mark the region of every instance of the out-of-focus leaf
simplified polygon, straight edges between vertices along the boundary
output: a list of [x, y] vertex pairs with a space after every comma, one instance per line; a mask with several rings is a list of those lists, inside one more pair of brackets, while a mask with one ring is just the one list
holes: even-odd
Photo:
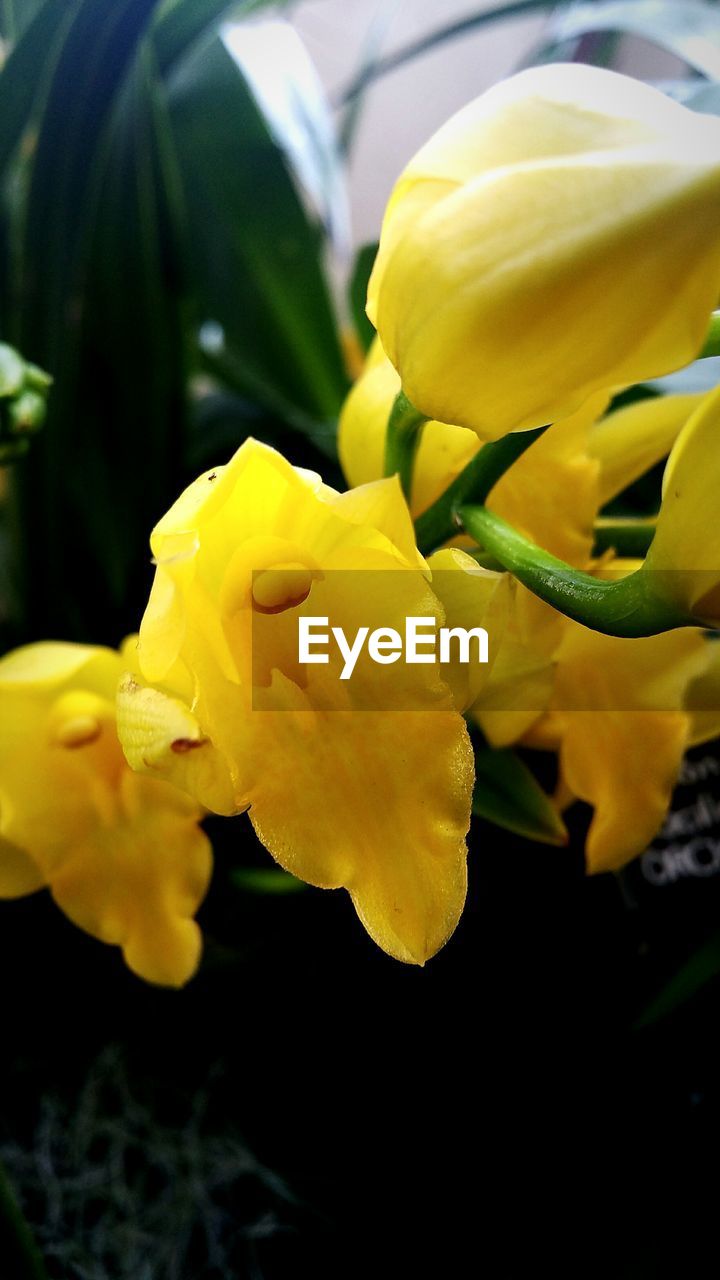
[[[373, 15], [364, 38], [354, 79], [368, 86], [371, 82], [373, 69], [380, 59], [380, 52], [384, 38], [392, 23], [401, 4], [401, 0], [385, 0], [384, 4], [378, 7]], [[352, 147], [363, 104], [364, 96], [362, 92], [358, 92], [350, 100], [343, 114], [340, 129], [340, 143], [343, 153], [347, 155]]]
[[472, 807], [474, 814], [528, 839], [559, 846], [567, 844], [568, 835], [561, 817], [550, 798], [542, 789], [529, 768], [512, 750], [482, 748], [476, 752], [476, 779]]
[[[276, 400], [283, 400], [316, 422], [334, 421], [347, 388], [347, 378], [323, 266], [325, 241], [321, 224], [308, 218], [284, 155], [273, 138], [242, 73], [220, 39], [192, 51], [170, 80], [168, 102], [185, 200], [187, 239], [184, 251], [190, 265], [193, 301], [199, 333], [213, 331], [213, 356], [233, 370], [237, 388], [263, 404], [263, 388], [270, 387]], [[233, 128], [218, 127], [218, 122], [232, 120]]]
[[221, 29], [222, 42], [237, 64], [262, 114], [273, 140], [281, 149], [313, 216], [318, 217], [339, 253], [347, 256], [350, 241], [348, 196], [335, 128], [325, 94], [315, 68], [299, 35], [288, 22], [276, 19], [227, 23]]
[[704, 0], [641, 0], [589, 0], [588, 3], [576, 5], [570, 11], [557, 13], [550, 23], [549, 36], [551, 40], [562, 41], [587, 33], [603, 31], [616, 31], [641, 37], [671, 52], [702, 74], [713, 79], [720, 77], [720, 24], [717, 6]]
[[47, 0], [24, 33], [12, 47], [0, 75], [0, 173], [3, 184], [7, 181], [6, 166], [18, 147], [25, 131], [28, 127], [34, 105], [45, 90], [51, 75], [55, 53], [77, 11], [79, 0]]
[[[80, 0], [54, 62], [41, 116], [19, 227], [22, 233], [10, 239], [20, 250], [12, 260], [9, 302], [21, 296], [22, 308], [8, 307], [8, 334], [26, 355], [40, 363], [56, 378], [46, 427], [23, 467], [21, 486], [29, 625], [34, 633], [89, 634], [93, 619], [102, 628], [126, 587], [132, 552], [158, 513], [156, 501], [146, 501], [153, 458], [137, 452], [134, 431], [143, 414], [143, 397], [151, 398], [163, 374], [153, 372], [150, 387], [144, 379], [148, 366], [133, 367], [138, 346], [123, 350], [113, 315], [105, 309], [109, 299], [97, 277], [97, 223], [107, 214], [120, 238], [130, 233], [123, 219], [140, 222], [140, 174], [126, 172], [125, 205], [107, 213], [118, 155], [109, 138], [118, 100], [155, 7], [155, 0]], [[133, 299], [128, 291], [124, 255], [105, 239], [105, 273], [114, 272], [113, 293], [132, 314], [131, 322], [138, 332], [143, 296]], [[128, 488], [123, 484], [131, 465], [142, 479]], [[152, 263], [140, 256], [137, 275], [144, 266], [151, 276]], [[143, 437], [143, 450], [153, 450], [153, 442]], [[89, 357], [88, 337], [96, 358]], [[153, 434], [163, 431], [153, 422]]]
[[244, 891], [256, 894], [271, 895], [282, 895], [293, 894], [308, 889], [305, 883], [279, 868], [269, 867], [267, 868], [236, 868], [231, 873], [231, 880], [236, 887]]
[[[694, 110], [710, 114], [720, 115], [720, 82], [715, 80], [709, 83], [685, 82], [686, 92], [683, 97], [685, 104]], [[720, 27], [720, 12], [717, 19]]]
[[366, 314], [366, 303], [368, 283], [377, 252], [378, 246], [376, 242], [364, 246], [358, 251], [354, 264], [349, 290], [351, 314], [356, 332], [364, 351], [368, 349], [373, 339], [375, 331]]
[[637, 1029], [646, 1028], [671, 1014], [700, 992], [706, 986], [720, 975], [720, 932], [717, 932], [687, 960], [667, 984], [643, 1011], [636, 1024]]
[[222, 20], [241, 12], [245, 15], [272, 5], [274, 9], [284, 8], [288, 0], [166, 0], [159, 6], [153, 35], [157, 65], [161, 77], [167, 77], [198, 41], [208, 39]]
[[0, 36], [5, 42], [13, 43], [19, 39], [28, 26], [32, 23], [45, 0], [2, 0], [0, 7]]
[[557, 8], [558, 0], [514, 0], [514, 2], [503, 4], [465, 17], [441, 26], [394, 52], [371, 62], [368, 66], [363, 66], [342, 94], [339, 105], [346, 106], [372, 82], [450, 41], [501, 21], [505, 21]]

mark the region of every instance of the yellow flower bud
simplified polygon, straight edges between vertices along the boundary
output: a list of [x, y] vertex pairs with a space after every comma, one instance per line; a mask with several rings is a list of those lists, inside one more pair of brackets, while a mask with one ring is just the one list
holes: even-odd
[[720, 292], [720, 119], [691, 112], [649, 86], [609, 71], [577, 65], [556, 65], [527, 70], [498, 85], [453, 117], [411, 160], [390, 197], [368, 296], [368, 313], [413, 405], [428, 417], [474, 429], [485, 440], [571, 415], [592, 393], [660, 375], [690, 362], [701, 348], [708, 320]]

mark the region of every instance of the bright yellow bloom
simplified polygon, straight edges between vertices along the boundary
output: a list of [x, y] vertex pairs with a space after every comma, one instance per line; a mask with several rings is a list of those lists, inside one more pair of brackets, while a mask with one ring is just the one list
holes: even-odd
[[720, 730], [720, 699], [696, 717], [689, 712], [694, 684], [719, 667], [720, 649], [695, 629], [687, 628], [639, 639], [622, 639], [599, 634], [569, 621], [556, 654], [553, 687], [546, 714], [537, 720], [524, 739], [527, 745], [559, 751], [560, 792], [591, 804], [595, 810], [586, 841], [586, 861], [589, 872], [616, 870], [645, 850], [659, 830], [666, 815], [685, 751], [693, 744], [715, 736]]
[[[298, 618], [325, 617], [352, 639], [360, 625], [403, 628], [406, 616], [442, 617], [442, 610], [428, 583], [429, 574], [416, 549], [410, 520], [396, 477], [339, 495], [308, 473], [297, 471], [270, 447], [247, 440], [228, 465], [198, 479], [162, 519], [151, 536], [157, 574], [141, 628], [138, 661], [142, 679], [127, 680], [119, 701], [119, 730], [130, 764], [170, 779], [221, 812], [248, 810], [258, 836], [282, 866], [313, 885], [348, 888], [363, 924], [382, 948], [403, 961], [422, 963], [442, 945], [457, 924], [466, 892], [466, 845], [473, 777], [472, 753], [464, 724], [439, 665], [381, 667], [362, 656], [350, 680], [340, 682], [335, 657], [326, 666], [298, 664]], [[491, 575], [480, 589], [490, 599], [499, 575]]]
[[379, 254], [369, 287], [368, 313], [413, 405], [430, 418], [471, 428], [485, 440], [555, 421], [573, 414], [592, 393], [654, 377], [690, 362], [701, 348], [708, 319], [720, 291], [720, 120], [691, 112], [650, 87], [610, 71], [578, 65], [554, 65], [527, 70], [498, 85], [453, 117], [412, 159], [394, 188], [383, 223]]
[[126, 664], [118, 653], [105, 648], [46, 642], [16, 650], [0, 660], [0, 896], [13, 899], [45, 886], [71, 921], [104, 942], [120, 946], [131, 970], [158, 985], [181, 986], [191, 977], [199, 961], [202, 935], [192, 917], [204, 897], [211, 871], [211, 848], [198, 823], [202, 815], [197, 804], [166, 783], [134, 774], [126, 765], [115, 728], [115, 693]]
[[683, 427], [670, 454], [663, 478], [663, 498], [654, 537], [642, 571], [648, 574], [653, 593], [676, 604], [679, 610], [710, 626], [720, 627], [720, 435], [720, 388], [702, 400]]

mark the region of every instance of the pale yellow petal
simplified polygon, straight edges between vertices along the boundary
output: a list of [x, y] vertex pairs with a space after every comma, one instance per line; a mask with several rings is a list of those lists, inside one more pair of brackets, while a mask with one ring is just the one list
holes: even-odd
[[714, 232], [720, 212], [720, 124], [710, 117], [688, 111], [647, 86], [606, 70], [561, 65], [524, 72], [495, 88], [449, 123], [406, 168], [389, 202], [368, 297], [368, 311], [409, 398], [427, 417], [472, 428], [484, 440], [558, 420], [579, 408], [593, 392], [639, 382], [684, 365], [696, 356], [720, 288], [720, 244]]
[[194, 797], [209, 811], [228, 815], [236, 811], [232, 779], [226, 762], [204, 733], [188, 706], [176, 699], [143, 684], [135, 676], [128, 676], [122, 681], [118, 691], [117, 712], [118, 732], [128, 764], [136, 771], [156, 775]]
[[455, 642], [451, 649], [452, 661], [443, 667], [443, 677], [450, 686], [457, 709], [462, 712], [474, 704], [487, 684], [502, 648], [511, 606], [511, 586], [509, 575], [484, 569], [460, 548], [447, 548], [433, 554], [428, 561], [432, 576], [432, 586], [445, 611], [445, 627], [469, 630], [483, 628], [488, 636], [488, 663], [476, 661], [477, 651], [474, 640], [470, 647], [471, 662], [459, 662], [459, 649]]
[[669, 453], [679, 432], [702, 398], [700, 394], [650, 397], [622, 408], [601, 419], [591, 429], [588, 452], [601, 463], [599, 503], [603, 505], [640, 477]]

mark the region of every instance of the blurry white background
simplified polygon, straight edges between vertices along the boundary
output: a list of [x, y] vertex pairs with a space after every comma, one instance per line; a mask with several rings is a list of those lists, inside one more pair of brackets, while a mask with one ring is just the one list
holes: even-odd
[[[364, 99], [350, 159], [350, 186], [353, 240], [358, 245], [378, 237], [383, 210], [395, 178], [418, 146], [457, 109], [499, 79], [516, 69], [539, 42], [547, 19], [534, 15], [493, 25], [448, 41], [372, 84]], [[430, 32], [487, 9], [498, 8], [498, 0], [299, 0], [289, 11], [290, 20], [303, 39], [332, 102], [336, 101], [358, 70], [374, 27], [383, 56], [409, 44]], [[647, 79], [678, 76], [682, 64], [639, 39], [627, 38], [624, 43], [620, 68]]]

